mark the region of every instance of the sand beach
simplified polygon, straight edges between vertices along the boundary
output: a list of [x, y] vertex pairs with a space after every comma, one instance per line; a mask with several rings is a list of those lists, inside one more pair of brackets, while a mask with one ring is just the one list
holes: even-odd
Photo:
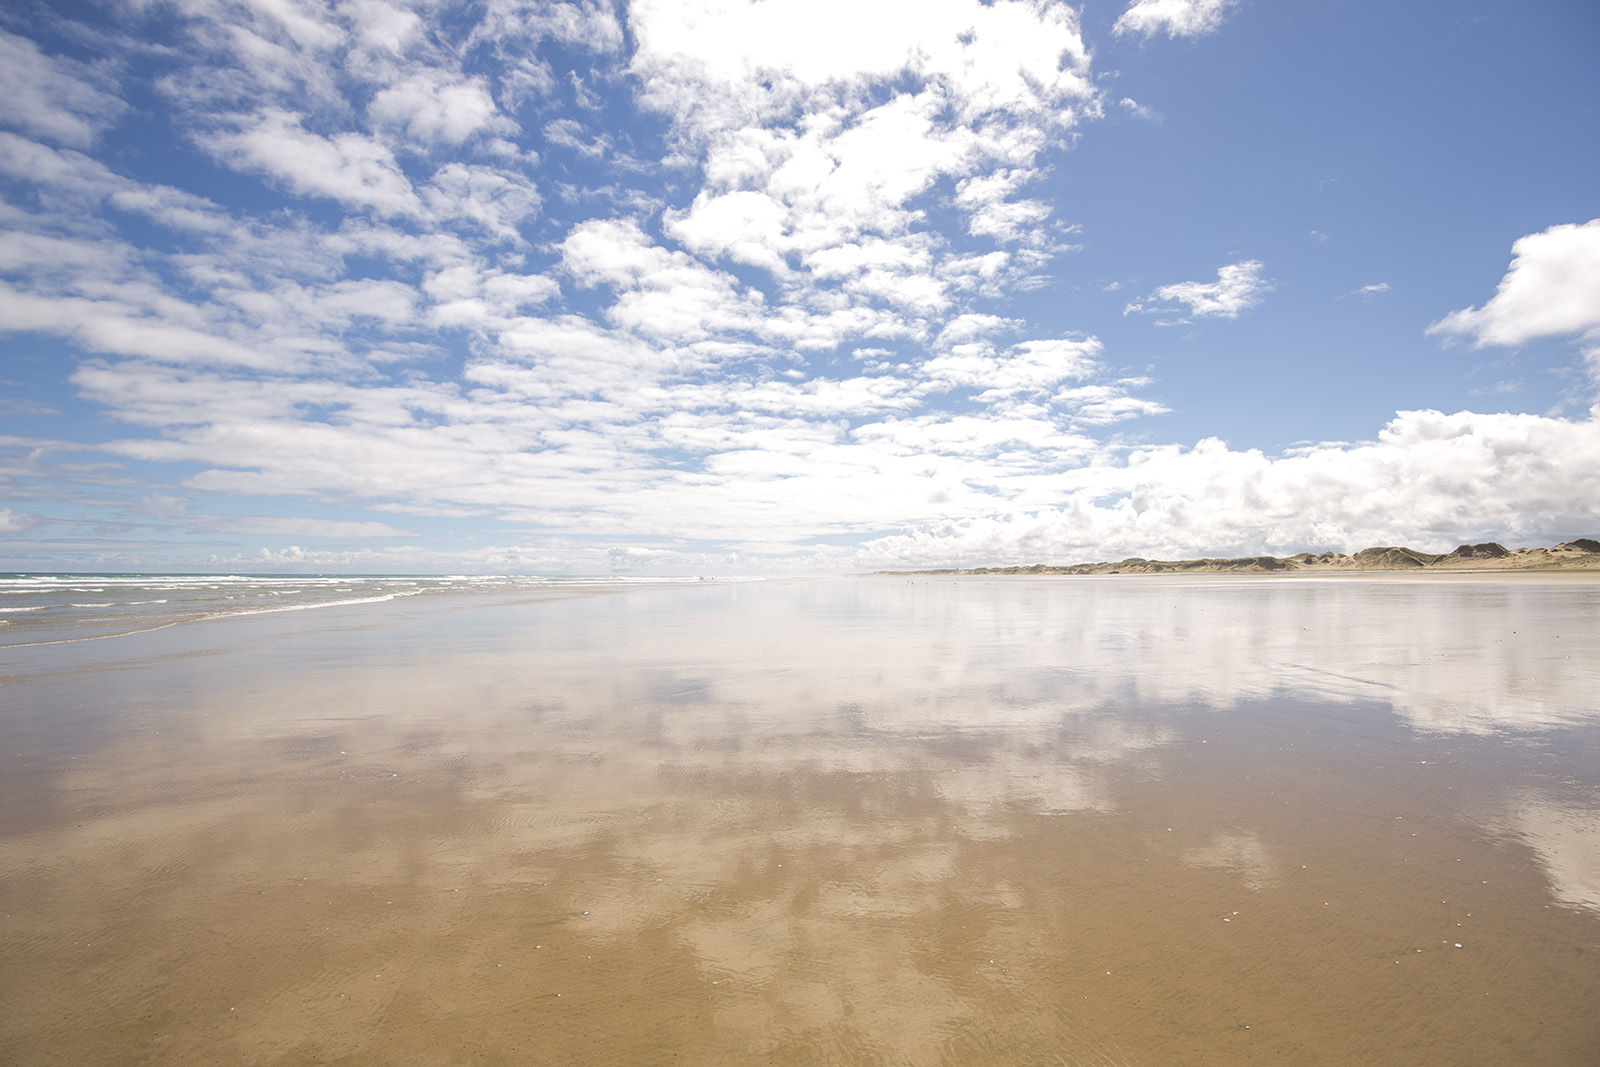
[[1459, 576], [884, 578], [757, 583], [465, 589], [186, 622], [138, 634], [0, 649], [0, 989], [0, 1059], [12, 1063], [364, 1064], [1592, 1064], [1600, 1032], [1600, 583]]

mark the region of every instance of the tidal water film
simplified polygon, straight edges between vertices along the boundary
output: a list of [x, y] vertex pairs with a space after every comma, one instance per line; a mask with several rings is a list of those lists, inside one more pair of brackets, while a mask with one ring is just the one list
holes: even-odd
[[1111, 1065], [1594, 1065], [1600, 1054], [1600, 581], [1473, 577], [1428, 581], [1400, 578], [860, 579], [630, 586], [416, 579], [237, 580], [7, 580], [0, 632], [0, 1060], [8, 1064]]

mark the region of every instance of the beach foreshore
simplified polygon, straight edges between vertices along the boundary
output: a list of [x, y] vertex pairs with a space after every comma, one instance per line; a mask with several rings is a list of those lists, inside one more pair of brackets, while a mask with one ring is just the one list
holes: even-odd
[[848, 579], [547, 590], [459, 590], [228, 617], [103, 640], [0, 649], [0, 989], [0, 1062], [25, 1067], [64, 1062], [253, 1065], [709, 1065], [1250, 1064], [1497, 1067], [1508, 1062], [1587, 1067], [1600, 1040], [1600, 766], [1600, 584], [1444, 574], [1448, 581], [1305, 581]]

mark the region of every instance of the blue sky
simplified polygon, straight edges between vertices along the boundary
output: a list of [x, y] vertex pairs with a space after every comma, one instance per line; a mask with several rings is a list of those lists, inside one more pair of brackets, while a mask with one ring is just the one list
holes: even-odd
[[99, 4], [7, 4], [0, 23], [0, 569], [633, 573], [768, 573], [1357, 549], [1390, 542], [1443, 551], [1466, 539], [1538, 545], [1600, 532], [1600, 10], [1585, 0], [1306, 3], [1257, 0], [1125, 0], [1076, 6], [1039, 0], [676, 0], [436, 3], [395, 0], [124, 0]]

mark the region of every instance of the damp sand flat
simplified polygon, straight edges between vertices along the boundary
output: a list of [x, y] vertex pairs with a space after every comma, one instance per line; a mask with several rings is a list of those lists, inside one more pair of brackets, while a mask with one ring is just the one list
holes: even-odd
[[6, 651], [0, 662], [0, 1059], [7, 1063], [386, 1064], [1594, 1064], [1600, 1034], [1600, 584], [1492, 581], [875, 579], [589, 592], [560, 598], [457, 596], [234, 619], [105, 641]]

